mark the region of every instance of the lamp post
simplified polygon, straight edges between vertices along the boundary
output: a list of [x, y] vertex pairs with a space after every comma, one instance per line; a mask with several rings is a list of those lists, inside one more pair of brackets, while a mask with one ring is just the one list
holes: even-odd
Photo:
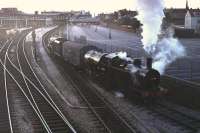
[[70, 18], [68, 17], [66, 21], [67, 27], [67, 40], [70, 40], [69, 29]]
[[108, 22], [109, 34], [108, 35], [109, 39], [112, 39], [111, 30], [112, 17], [111, 16], [108, 18]]
[[69, 22], [67, 22], [67, 40], [69, 40], [69, 24], [68, 26]]
[[111, 32], [111, 27], [109, 27], [109, 39], [112, 39]]

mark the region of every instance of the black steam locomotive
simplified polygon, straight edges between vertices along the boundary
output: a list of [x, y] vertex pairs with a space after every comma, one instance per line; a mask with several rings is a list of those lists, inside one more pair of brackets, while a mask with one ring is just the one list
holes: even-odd
[[51, 41], [48, 46], [51, 55], [56, 55], [60, 57], [71, 64], [77, 67], [82, 69], [94, 79], [101, 82], [101, 84], [105, 86], [105, 88], [122, 92], [125, 94], [130, 94], [134, 93], [142, 97], [156, 97], [164, 95], [168, 92], [159, 86], [160, 82], [160, 73], [156, 70], [152, 68], [152, 58], [147, 58], [146, 60], [140, 59], [134, 59], [127, 57], [126, 53], [121, 52], [113, 53], [103, 53], [98, 47], [89, 45], [82, 45], [84, 44], [68, 41], [64, 41], [58, 38]]

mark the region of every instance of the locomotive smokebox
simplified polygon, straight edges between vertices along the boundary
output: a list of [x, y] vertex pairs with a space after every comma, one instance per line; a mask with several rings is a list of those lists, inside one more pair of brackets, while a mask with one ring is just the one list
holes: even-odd
[[147, 58], [146, 63], [147, 69], [150, 69], [148, 70], [152, 69], [153, 59], [151, 58]]

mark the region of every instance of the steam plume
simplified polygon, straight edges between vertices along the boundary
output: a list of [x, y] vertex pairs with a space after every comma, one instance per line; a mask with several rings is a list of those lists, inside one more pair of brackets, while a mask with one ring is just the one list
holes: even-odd
[[185, 50], [184, 48], [178, 40], [174, 38], [170, 37], [171, 38], [165, 38], [158, 42], [157, 46], [157, 50], [158, 52], [154, 55], [154, 59], [153, 68], [157, 70], [162, 74], [164, 74], [165, 70], [165, 69], [167, 66], [178, 58], [185, 56]]
[[163, 21], [164, 15], [163, 11], [164, 7], [164, 3], [163, 0], [137, 0], [137, 9], [139, 12], [139, 16], [138, 14], [137, 19], [143, 24], [142, 28], [143, 30], [142, 34], [143, 38], [142, 40], [144, 47], [145, 50], [150, 53], [151, 52], [155, 49], [153, 48], [156, 44], [158, 40], [158, 34], [160, 33], [161, 29], [162, 19]]
[[177, 39], [173, 38], [173, 35], [170, 34], [168, 37], [161, 39], [158, 38], [159, 33], [160, 35], [161, 30], [161, 26], [163, 21], [164, 15], [164, 0], [137, 0], [136, 5], [137, 3], [137, 9], [139, 14], [136, 18], [143, 24], [142, 29], [143, 29], [142, 36], [143, 37], [142, 42], [144, 46], [145, 51], [151, 55], [152, 55], [154, 59], [153, 68], [157, 69], [163, 75], [166, 68], [166, 66], [167, 66], [178, 58], [183, 57], [185, 54], [185, 50], [184, 48]]

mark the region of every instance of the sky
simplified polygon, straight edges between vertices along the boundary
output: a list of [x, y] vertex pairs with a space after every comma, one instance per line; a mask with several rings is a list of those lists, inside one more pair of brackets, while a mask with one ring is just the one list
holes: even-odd
[[[136, 0], [0, 0], [0, 8], [7, 7], [17, 7], [18, 9], [28, 13], [34, 13], [34, 11], [60, 11], [80, 10], [83, 10], [90, 11], [93, 13], [97, 14], [102, 12], [107, 13], [112, 12], [117, 10], [126, 8], [127, 9], [134, 10], [135, 8], [134, 1]], [[177, 7], [182, 8], [180, 7], [185, 7], [185, 0], [165, 0], [166, 7], [170, 7], [168, 8], [175, 7], [173, 8]], [[195, 8], [200, 8], [200, 0], [188, 0], [189, 2], [190, 7]]]

